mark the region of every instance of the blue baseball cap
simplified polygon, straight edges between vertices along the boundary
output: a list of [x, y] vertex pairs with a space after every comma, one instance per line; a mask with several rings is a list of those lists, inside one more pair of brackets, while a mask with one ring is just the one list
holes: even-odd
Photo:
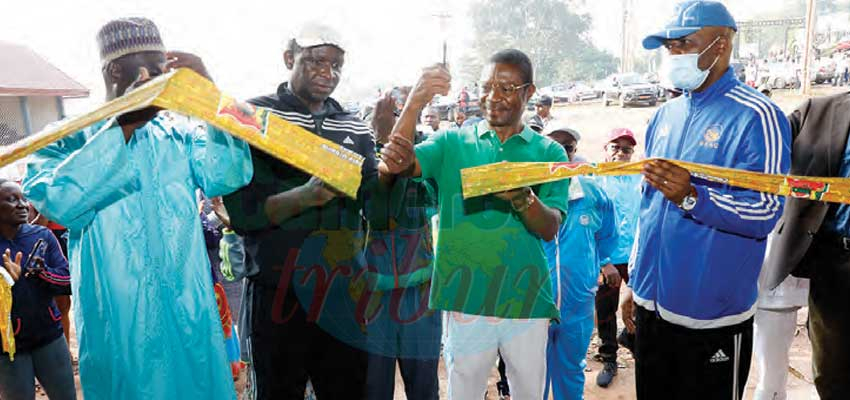
[[652, 50], [662, 46], [664, 40], [679, 39], [694, 33], [705, 27], [728, 27], [737, 31], [736, 22], [727, 9], [722, 3], [715, 1], [696, 1], [692, 0], [679, 3], [675, 9], [673, 19], [666, 25], [664, 30], [648, 36], [642, 42], [643, 47], [648, 50]]

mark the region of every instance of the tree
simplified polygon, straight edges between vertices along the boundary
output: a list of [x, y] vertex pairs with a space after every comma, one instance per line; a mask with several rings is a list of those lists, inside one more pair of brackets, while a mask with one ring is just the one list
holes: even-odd
[[[468, 60], [476, 60], [480, 63], [496, 51], [507, 48], [514, 48], [524, 51], [531, 59], [535, 68], [535, 83], [539, 86], [544, 86], [568, 79], [592, 79], [616, 69], [616, 59], [611, 55], [597, 48], [590, 42], [588, 33], [592, 22], [590, 16], [573, 13], [567, 4], [558, 0], [481, 0], [473, 4], [471, 16], [474, 31], [473, 56]], [[471, 66], [461, 68], [470, 71]]]
[[483, 60], [472, 53], [468, 52], [462, 55], [459, 61], [460, 67], [457, 74], [460, 81], [469, 84], [478, 82], [483, 66]]
[[614, 56], [607, 52], [598, 49], [594, 47], [584, 47], [579, 50], [577, 58], [581, 62], [571, 62], [561, 63], [559, 71], [559, 79], [572, 81], [579, 80], [597, 80], [605, 78], [611, 74], [616, 73], [619, 62]]

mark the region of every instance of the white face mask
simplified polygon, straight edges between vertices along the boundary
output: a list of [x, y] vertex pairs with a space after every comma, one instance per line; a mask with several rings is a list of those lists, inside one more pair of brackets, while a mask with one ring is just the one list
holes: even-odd
[[711, 65], [707, 70], [701, 70], [698, 65], [700, 56], [710, 49], [720, 38], [719, 36], [705, 49], [699, 53], [674, 55], [668, 54], [664, 57], [660, 71], [662, 77], [666, 78], [668, 84], [672, 85], [672, 87], [688, 91], [692, 91], [698, 88], [704, 83], [712, 69], [719, 59], [719, 54]]

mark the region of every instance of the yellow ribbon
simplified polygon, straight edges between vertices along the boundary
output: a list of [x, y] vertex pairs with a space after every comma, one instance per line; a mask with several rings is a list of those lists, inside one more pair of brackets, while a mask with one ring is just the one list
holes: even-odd
[[[0, 339], [2, 339], [2, 350], [9, 355], [10, 361], [14, 361], [14, 357], [16, 349], [15, 344], [14, 330], [15, 328], [11, 319], [12, 301], [13, 303], [12, 292], [12, 281], [11, 276], [9, 276], [4, 269], [0, 274]], [[4, 268], [1, 265], [0, 269]]]
[[213, 83], [188, 68], [179, 70], [159, 76], [138, 89], [104, 104], [91, 111], [49, 127], [6, 148], [0, 156], [0, 167], [22, 158], [62, 138], [96, 123], [130, 111], [155, 106], [200, 119], [241, 139], [253, 146], [289, 164], [323, 180], [326, 184], [355, 199], [361, 180], [361, 166], [364, 160], [361, 155], [314, 134], [271, 113], [267, 110], [236, 100], [218, 90]]
[[[613, 176], [640, 174], [644, 165], [655, 158], [641, 161], [628, 163], [613, 162], [603, 163], [584, 163], [504, 162], [463, 169], [461, 173], [463, 195], [465, 199], [503, 191], [560, 180], [583, 175]], [[850, 204], [850, 178], [789, 176], [769, 174], [674, 160], [665, 160], [688, 170], [693, 177], [741, 188], [767, 193], [819, 201]]]

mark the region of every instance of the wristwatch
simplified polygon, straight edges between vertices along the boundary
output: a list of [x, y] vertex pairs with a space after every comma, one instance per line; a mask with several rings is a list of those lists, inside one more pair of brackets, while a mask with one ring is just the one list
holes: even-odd
[[677, 206], [682, 210], [686, 212], [691, 212], [695, 207], [697, 203], [697, 194], [696, 189], [692, 186], [690, 191]]

